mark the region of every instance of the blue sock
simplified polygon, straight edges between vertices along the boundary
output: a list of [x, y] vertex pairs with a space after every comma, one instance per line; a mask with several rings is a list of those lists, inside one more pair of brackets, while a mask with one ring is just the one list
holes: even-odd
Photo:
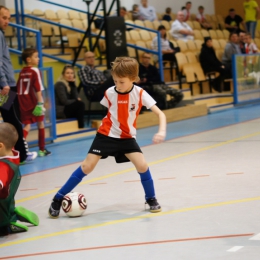
[[86, 175], [82, 170], [81, 167], [79, 167], [73, 172], [71, 176], [68, 180], [58, 192], [55, 196], [56, 199], [61, 199], [68, 193], [74, 189], [82, 180]]
[[152, 176], [151, 176], [149, 168], [148, 168], [146, 172], [142, 173], [138, 173], [140, 174], [141, 182], [143, 186], [145, 193], [145, 197], [146, 201], [148, 199], [155, 198], [155, 193], [153, 181]]

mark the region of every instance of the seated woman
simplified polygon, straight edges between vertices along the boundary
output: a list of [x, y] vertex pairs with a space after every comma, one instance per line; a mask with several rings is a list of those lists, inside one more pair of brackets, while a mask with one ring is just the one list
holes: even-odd
[[[160, 42], [161, 40], [161, 49], [163, 56], [163, 60], [172, 61], [172, 62], [176, 62], [176, 60], [175, 53], [179, 51], [179, 48], [174, 48], [174, 45], [167, 39], [166, 30], [165, 26], [161, 25], [158, 27], [158, 31], [160, 32], [161, 37]], [[158, 50], [158, 41], [157, 36], [153, 39], [152, 44], [152, 49], [156, 51]]]
[[78, 128], [84, 128], [84, 118], [85, 104], [80, 100], [75, 82], [75, 73], [73, 67], [70, 65], [66, 65], [63, 69], [62, 74], [54, 86], [55, 90], [56, 112], [56, 118], [76, 118], [78, 122]]
[[202, 45], [201, 52], [199, 56], [199, 61], [200, 59], [201, 66], [205, 74], [207, 74], [213, 72], [217, 72], [221, 75], [214, 79], [213, 83], [213, 87], [216, 91], [220, 92], [222, 89], [223, 82], [226, 76], [226, 72], [225, 67], [218, 59], [214, 50], [212, 40], [209, 36], [204, 38], [204, 42]]

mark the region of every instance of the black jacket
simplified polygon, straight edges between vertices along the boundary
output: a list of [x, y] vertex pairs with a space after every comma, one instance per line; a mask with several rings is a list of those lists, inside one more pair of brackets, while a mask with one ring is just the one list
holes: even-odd
[[71, 89], [71, 90], [69, 93], [66, 87], [66, 83], [62, 80], [61, 80], [57, 82], [56, 83], [54, 87], [55, 91], [56, 115], [56, 117], [59, 118], [65, 118], [64, 110], [65, 106], [69, 105], [77, 101], [78, 97], [78, 96], [77, 88], [74, 82], [69, 82], [69, 85]]
[[219, 71], [222, 64], [218, 59], [216, 56], [216, 54], [214, 48], [207, 47], [206, 44], [202, 44], [201, 54], [200, 52], [199, 58], [202, 68], [205, 74], [206, 73], [215, 71]]
[[139, 75], [140, 79], [145, 78], [148, 80], [146, 81], [148, 82], [137, 84], [141, 86], [144, 85], [148, 85], [157, 84], [161, 83], [160, 75], [157, 68], [155, 66], [151, 65], [150, 65], [147, 67], [143, 66], [145, 65], [140, 64], [139, 67]]

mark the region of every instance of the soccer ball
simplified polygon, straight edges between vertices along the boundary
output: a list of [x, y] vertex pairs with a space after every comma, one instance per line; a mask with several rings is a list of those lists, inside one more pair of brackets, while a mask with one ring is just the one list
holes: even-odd
[[86, 209], [87, 207], [87, 203], [86, 199], [84, 195], [77, 192], [71, 192], [64, 196], [62, 202], [62, 208], [66, 215], [70, 217], [78, 217], [82, 215]]

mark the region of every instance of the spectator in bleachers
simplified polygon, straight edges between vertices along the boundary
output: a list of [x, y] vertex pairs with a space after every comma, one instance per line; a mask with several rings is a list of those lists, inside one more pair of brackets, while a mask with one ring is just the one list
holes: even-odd
[[132, 17], [133, 21], [138, 20], [143, 20], [143, 18], [140, 14], [139, 7], [137, 4], [134, 4], [132, 8], [131, 14], [132, 12]]
[[[160, 75], [157, 68], [150, 63], [151, 61], [151, 54], [147, 53], [143, 53], [142, 55], [141, 62], [139, 66], [139, 75], [140, 81], [135, 83], [145, 90], [156, 100], [157, 104], [157, 106], [161, 109], [173, 108], [174, 107], [183, 99], [183, 93], [164, 84], [164, 82], [161, 82]], [[167, 95], [171, 95], [171, 99], [167, 102]]]
[[199, 6], [198, 9], [198, 13], [196, 17], [196, 20], [200, 23], [201, 27], [208, 30], [212, 29], [212, 26], [210, 22], [208, 21], [207, 20], [204, 14], [204, 8], [203, 6]]
[[245, 54], [246, 53], [245, 48], [245, 32], [241, 31], [239, 34], [239, 44], [241, 52], [241, 53]]
[[[175, 53], [178, 51], [180, 51], [179, 47], [174, 47], [173, 43], [170, 42], [167, 38], [166, 29], [164, 25], [160, 25], [158, 28], [158, 32], [159, 31], [161, 36], [160, 40], [161, 44], [161, 49], [163, 56], [163, 60], [171, 61], [175, 63], [176, 61]], [[158, 50], [158, 40], [157, 36], [153, 39], [152, 44], [152, 49], [156, 51]], [[157, 55], [156, 56], [157, 58]]]
[[255, 43], [252, 40], [251, 34], [250, 33], [246, 33], [245, 36], [245, 53], [248, 54], [252, 54], [257, 53], [259, 52], [257, 47]]
[[125, 17], [127, 14], [127, 9], [124, 7], [120, 7], [120, 12], [119, 10], [120, 17]]
[[170, 32], [173, 37], [177, 40], [181, 40], [186, 41], [195, 39], [194, 38], [194, 33], [192, 29], [188, 24], [184, 22], [184, 16], [182, 11], [179, 11], [177, 14], [177, 18], [172, 24]]
[[171, 8], [169, 7], [167, 7], [165, 11], [165, 13], [162, 18], [162, 20], [165, 20], [169, 22], [172, 20], [171, 13]]
[[234, 32], [241, 33], [239, 32], [244, 31], [240, 28], [240, 24], [242, 24], [245, 29], [245, 25], [242, 17], [236, 14], [235, 9], [231, 8], [230, 10], [229, 8], [229, 14], [225, 19], [225, 28], [230, 32]]
[[218, 72], [219, 76], [214, 79], [213, 83], [213, 87], [216, 91], [221, 92], [224, 79], [226, 75], [225, 67], [219, 60], [216, 55], [215, 51], [213, 47], [213, 43], [211, 37], [206, 37], [204, 38], [204, 42], [202, 45], [201, 51], [199, 57], [199, 61], [200, 59], [201, 66], [205, 74], [211, 73], [214, 72]]
[[251, 35], [253, 40], [255, 37], [255, 33], [257, 22], [257, 17], [259, 12], [259, 8], [257, 2], [254, 0], [245, 0], [245, 2], [243, 4], [244, 9], [245, 13], [245, 20], [247, 33], [248, 31]]
[[58, 80], [55, 84], [54, 88], [55, 88], [56, 115], [57, 118], [77, 118], [78, 124], [78, 128], [84, 128], [84, 118], [85, 104], [80, 100], [75, 82], [75, 73], [74, 68], [70, 65], [66, 65], [63, 69], [62, 74]]
[[224, 65], [227, 71], [227, 78], [232, 78], [232, 56], [235, 54], [241, 54], [241, 52], [238, 40], [238, 36], [236, 32], [232, 32], [229, 37], [229, 41], [226, 45], [222, 58], [222, 62]]
[[141, 5], [139, 7], [140, 14], [144, 20], [148, 20], [153, 21], [157, 20], [157, 16], [155, 8], [152, 6], [148, 5], [148, 0], [141, 0]]
[[191, 15], [190, 10], [192, 6], [192, 4], [189, 0], [187, 3], [186, 1], [185, 9], [182, 10], [184, 11], [182, 11], [184, 15], [184, 20], [185, 22], [189, 20]]
[[89, 52], [86, 52], [84, 57], [86, 64], [86, 65], [81, 68], [78, 73], [80, 81], [80, 88], [83, 87], [84, 91], [85, 94], [88, 99], [93, 98], [102, 100], [105, 91], [110, 87], [114, 85], [114, 82], [111, 76], [106, 76], [105, 73], [95, 68], [95, 55], [93, 52], [87, 51]]

